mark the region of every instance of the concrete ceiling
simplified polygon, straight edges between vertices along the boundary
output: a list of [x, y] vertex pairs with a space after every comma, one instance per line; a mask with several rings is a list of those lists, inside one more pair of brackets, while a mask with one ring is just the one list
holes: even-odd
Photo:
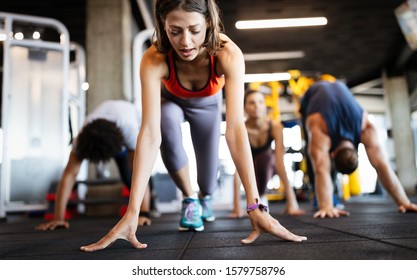
[[[307, 73], [326, 73], [343, 79], [352, 87], [381, 77], [383, 71], [393, 75], [408, 70], [414, 71], [415, 65], [414, 53], [408, 47], [401, 32], [393, 10], [405, 1], [399, 0], [296, 0], [218, 0], [222, 18], [225, 26], [225, 31], [241, 48], [244, 53], [301, 51], [305, 53], [304, 58], [261, 61], [247, 61], [246, 66], [246, 73], [279, 72], [294, 69]], [[86, 0], [62, 0], [58, 1], [42, 0], [33, 1], [29, 0], [20, 0], [6, 1], [2, 0], [0, 6], [0, 11], [51, 17], [61, 21], [69, 30], [72, 41], [85, 45], [86, 8]], [[324, 15], [328, 20], [328, 25], [319, 27], [306, 27], [279, 29], [249, 30], [237, 30], [234, 23], [238, 20], [304, 17], [315, 17]], [[132, 10], [139, 26], [143, 25], [140, 18], [139, 11], [135, 0], [131, 0]]]

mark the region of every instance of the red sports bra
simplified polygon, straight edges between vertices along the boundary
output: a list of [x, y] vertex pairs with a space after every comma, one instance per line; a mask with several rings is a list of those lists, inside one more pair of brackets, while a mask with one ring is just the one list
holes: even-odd
[[201, 89], [196, 91], [192, 91], [185, 88], [179, 83], [177, 76], [176, 69], [174, 61], [173, 50], [169, 50], [167, 57], [167, 61], [169, 68], [169, 75], [168, 79], [163, 79], [162, 81], [169, 92], [178, 97], [186, 98], [203, 97], [214, 95], [220, 91], [224, 87], [225, 83], [224, 77], [216, 75], [215, 66], [215, 57], [210, 55], [210, 73], [209, 80], [205, 87]]

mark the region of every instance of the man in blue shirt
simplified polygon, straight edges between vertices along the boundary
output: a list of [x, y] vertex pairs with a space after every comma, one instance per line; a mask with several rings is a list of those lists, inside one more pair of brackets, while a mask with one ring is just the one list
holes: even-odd
[[314, 171], [313, 182], [318, 203], [318, 210], [313, 216], [323, 218], [328, 217], [332, 218], [350, 214], [346, 211], [333, 206], [333, 184], [331, 176], [332, 160], [336, 170], [344, 174], [351, 174], [358, 167], [358, 157], [357, 150], [360, 142], [364, 145], [370, 162], [375, 169], [379, 179], [397, 204], [399, 211], [403, 213], [408, 211], [417, 212], [417, 205], [410, 202], [401, 183], [384, 156], [377, 135], [377, 131], [373, 124], [369, 121], [367, 112], [363, 110], [345, 84], [339, 81], [334, 82], [318, 81], [309, 88], [303, 97], [301, 104], [300, 111], [307, 141], [307, 151]]

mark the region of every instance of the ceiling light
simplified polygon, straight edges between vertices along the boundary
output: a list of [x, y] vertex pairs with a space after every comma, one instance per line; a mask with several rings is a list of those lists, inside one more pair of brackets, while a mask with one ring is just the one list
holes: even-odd
[[286, 52], [270, 52], [258, 53], [244, 54], [244, 57], [245, 61], [252, 61], [271, 60], [288, 59], [303, 58], [306, 54], [302, 51], [290, 51]]
[[89, 88], [89, 83], [87, 82], [83, 82], [81, 86], [82, 90], [87, 91]]
[[270, 73], [250, 74], [245, 74], [244, 78], [244, 82], [246, 83], [255, 82], [266, 82], [277, 81], [288, 80], [292, 77], [291, 76], [290, 74], [286, 72], [281, 72], [283, 73]]
[[327, 24], [327, 19], [324, 17], [312, 17], [308, 18], [296, 18], [280, 19], [258, 20], [253, 20], [237, 21], [235, 25], [237, 29], [249, 29], [272, 28], [294, 27], [311, 26], [318, 26]]
[[23, 40], [24, 38], [24, 36], [22, 32], [18, 32], [14, 34], [14, 38], [17, 40]]
[[32, 38], [36, 40], [40, 39], [41, 35], [39, 31], [34, 31], [32, 37]]

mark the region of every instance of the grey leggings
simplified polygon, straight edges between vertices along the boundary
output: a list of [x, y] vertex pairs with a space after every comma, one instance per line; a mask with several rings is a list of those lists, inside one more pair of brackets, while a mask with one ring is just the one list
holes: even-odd
[[197, 167], [197, 180], [200, 190], [203, 195], [211, 195], [217, 187], [218, 157], [222, 101], [222, 93], [220, 92], [212, 96], [201, 98], [194, 98], [184, 99], [176, 97], [163, 90], [163, 100], [161, 106], [161, 130], [162, 136], [161, 153], [162, 159], [169, 173], [178, 171], [188, 164], [188, 159], [184, 149], [182, 140], [181, 123], [188, 121], [190, 126], [191, 138], [193, 143]]

